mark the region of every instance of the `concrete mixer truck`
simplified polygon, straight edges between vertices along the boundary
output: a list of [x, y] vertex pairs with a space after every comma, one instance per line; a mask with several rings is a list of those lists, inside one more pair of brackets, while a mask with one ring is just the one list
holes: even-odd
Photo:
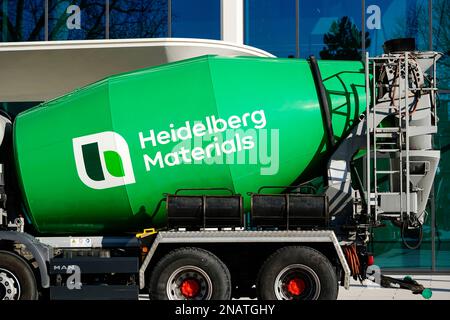
[[420, 228], [439, 159], [439, 151], [433, 150], [432, 137], [437, 131], [435, 64], [440, 55], [434, 52], [418, 52], [394, 41], [381, 56], [358, 61], [326, 61], [272, 58], [205, 56], [112, 76], [25, 111], [12, 120], [5, 114], [1, 114], [0, 125], [0, 299], [136, 299], [139, 293], [148, 293], [151, 299], [190, 300], [225, 300], [238, 297], [254, 297], [271, 300], [336, 299], [340, 285], [348, 289], [351, 276], [363, 280], [373, 257], [367, 249], [371, 228], [380, 226], [383, 220], [390, 220], [405, 230]]

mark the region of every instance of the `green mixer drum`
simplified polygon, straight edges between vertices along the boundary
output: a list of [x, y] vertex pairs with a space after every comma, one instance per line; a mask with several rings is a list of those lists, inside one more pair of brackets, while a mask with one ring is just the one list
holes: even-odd
[[[162, 227], [167, 221], [163, 193], [172, 193], [181, 188], [225, 187], [244, 195], [244, 207], [248, 211], [250, 202], [246, 192], [256, 192], [259, 187], [267, 185], [289, 185], [307, 171], [316, 170], [312, 164], [322, 159], [326, 150], [324, 127], [317, 92], [307, 60], [265, 58], [205, 56], [113, 76], [38, 106], [19, 115], [14, 122], [14, 142], [16, 163], [24, 200], [24, 209], [38, 232], [45, 234], [113, 234], [138, 231], [150, 227]], [[338, 140], [344, 137], [364, 110], [365, 94], [363, 66], [360, 62], [320, 61], [319, 65], [329, 97], [334, 134]]]

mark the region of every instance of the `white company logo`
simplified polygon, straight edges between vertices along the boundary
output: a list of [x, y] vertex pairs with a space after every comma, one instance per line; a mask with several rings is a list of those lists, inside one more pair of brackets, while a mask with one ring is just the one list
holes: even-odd
[[120, 134], [110, 131], [94, 134], [73, 139], [73, 148], [78, 175], [82, 182], [87, 186], [94, 189], [105, 189], [135, 183], [135, 179], [129, 150], [128, 145], [124, 138]]

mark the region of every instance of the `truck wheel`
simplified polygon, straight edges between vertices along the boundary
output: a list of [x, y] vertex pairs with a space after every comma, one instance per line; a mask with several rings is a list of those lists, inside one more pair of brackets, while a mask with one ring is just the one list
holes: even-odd
[[38, 300], [38, 295], [37, 286], [35, 277], [30, 267], [21, 257], [6, 251], [0, 251], [0, 300]]
[[318, 251], [308, 247], [295, 246], [281, 248], [269, 257], [260, 269], [257, 281], [257, 287], [258, 297], [263, 300], [336, 300], [338, 292], [338, 283], [337, 276], [332, 265], [326, 257]]
[[158, 262], [152, 272], [149, 287], [149, 295], [151, 300], [229, 300], [231, 296], [231, 279], [229, 271], [222, 261], [210, 252], [199, 248], [180, 248], [169, 253]]

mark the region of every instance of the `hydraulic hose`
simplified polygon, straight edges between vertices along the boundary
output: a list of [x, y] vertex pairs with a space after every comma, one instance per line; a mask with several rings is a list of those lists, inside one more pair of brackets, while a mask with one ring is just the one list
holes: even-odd
[[415, 250], [419, 248], [421, 245], [423, 241], [423, 226], [421, 223], [416, 229], [420, 230], [419, 231], [419, 233], [417, 241], [414, 245], [410, 245], [406, 239], [405, 236], [406, 232], [404, 231], [408, 230], [408, 225], [409, 227], [408, 221], [404, 221], [401, 228], [401, 234], [402, 242], [405, 246], [406, 247], [411, 250]]

